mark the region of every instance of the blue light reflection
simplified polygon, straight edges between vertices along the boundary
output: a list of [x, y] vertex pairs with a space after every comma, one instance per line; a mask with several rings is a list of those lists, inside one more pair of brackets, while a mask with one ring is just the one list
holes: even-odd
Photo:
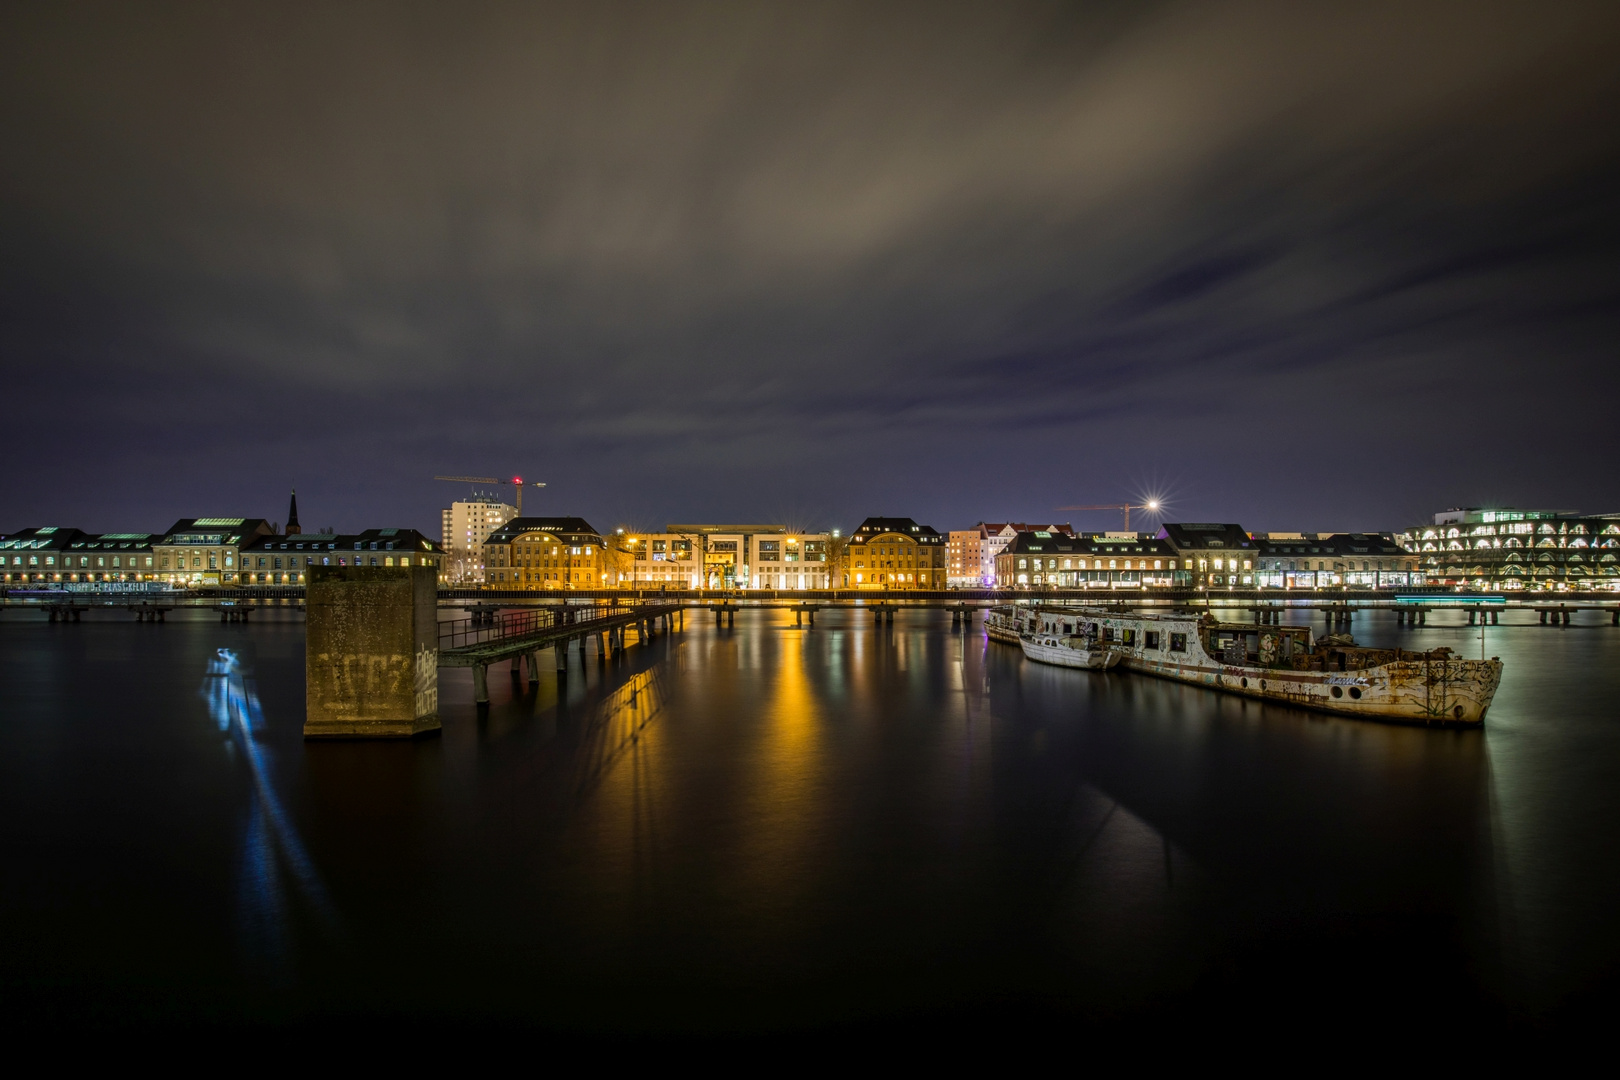
[[220, 730], [247, 760], [253, 780], [254, 797], [244, 837], [241, 876], [241, 897], [244, 943], [252, 956], [284, 975], [289, 927], [289, 908], [284, 877], [290, 879], [324, 931], [335, 938], [341, 936], [339, 919], [311, 857], [276, 793], [255, 735], [264, 727], [263, 713], [255, 691], [235, 650], [220, 648], [209, 665], [202, 693]]

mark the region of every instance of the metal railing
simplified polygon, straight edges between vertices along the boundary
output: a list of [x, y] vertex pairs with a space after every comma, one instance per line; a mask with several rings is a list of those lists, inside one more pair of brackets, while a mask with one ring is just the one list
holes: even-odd
[[604, 625], [615, 619], [638, 613], [653, 614], [679, 606], [674, 604], [630, 604], [614, 601], [608, 604], [542, 608], [503, 612], [439, 622], [439, 647], [441, 651], [480, 645], [496, 645], [554, 630], [578, 629], [580, 633], [592, 633], [594, 627]]

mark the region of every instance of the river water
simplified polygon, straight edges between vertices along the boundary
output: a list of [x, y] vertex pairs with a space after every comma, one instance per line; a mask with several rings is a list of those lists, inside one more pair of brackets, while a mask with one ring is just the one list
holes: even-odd
[[[6, 1013], [16, 1024], [69, 1026], [398, 1024], [402, 1020], [599, 1035], [1070, 1031], [1077, 1025], [1189, 1032], [1201, 1020], [1228, 1032], [1283, 1023], [1385, 1034], [1435, 1022], [1536, 1035], [1582, 1025], [1613, 1001], [1620, 941], [1612, 913], [1620, 890], [1620, 631], [1590, 612], [1568, 628], [1508, 624], [1488, 630], [1485, 646], [1506, 668], [1484, 732], [1427, 731], [1319, 716], [1117, 672], [1104, 675], [1039, 667], [938, 612], [906, 612], [882, 627], [858, 611], [823, 612], [812, 630], [783, 612], [743, 611], [729, 630], [699, 616], [605, 664], [594, 656], [525, 690], [496, 668], [487, 716], [476, 713], [468, 671], [442, 673], [442, 736], [406, 743], [303, 743], [303, 625], [291, 612], [245, 626], [185, 612], [158, 626], [97, 614], [67, 626], [12, 608], [0, 613], [0, 928]], [[1358, 641], [1480, 653], [1479, 631], [1460, 624], [1398, 629], [1390, 615], [1361, 616]]]

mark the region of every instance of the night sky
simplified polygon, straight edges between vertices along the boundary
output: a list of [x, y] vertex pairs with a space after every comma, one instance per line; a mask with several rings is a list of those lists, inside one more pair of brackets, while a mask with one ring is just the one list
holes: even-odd
[[1059, 519], [1118, 529], [1118, 515], [1053, 513], [1058, 505], [1165, 497], [1170, 520], [1235, 520], [1252, 529], [1398, 529], [1447, 506], [1493, 504], [1619, 512], [1620, 4], [1443, 4], [873, 4], [477, 6], [12, 4], [0, 20], [0, 342], [6, 402], [0, 434], [0, 532], [47, 523], [98, 530], [161, 530], [182, 515], [285, 517], [287, 489], [297, 485], [304, 528], [438, 527], [438, 509], [466, 488], [432, 481], [434, 473], [521, 474], [550, 484], [525, 509], [583, 515], [600, 528], [714, 520], [851, 528], [868, 514], [907, 515], [945, 530], [982, 520]]

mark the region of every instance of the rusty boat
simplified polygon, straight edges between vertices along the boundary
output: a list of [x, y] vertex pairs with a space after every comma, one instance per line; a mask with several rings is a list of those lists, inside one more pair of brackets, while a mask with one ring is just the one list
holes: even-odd
[[1095, 634], [1102, 644], [1121, 653], [1121, 669], [1204, 686], [1221, 691], [1349, 716], [1410, 724], [1468, 727], [1481, 725], [1499, 685], [1503, 666], [1499, 658], [1470, 660], [1445, 648], [1423, 651], [1358, 647], [1348, 635], [1331, 635], [1317, 639], [1309, 626], [1221, 622], [1208, 613], [1175, 612], [1151, 613], [1082, 608], [1071, 610], [1087, 635]]
[[1387, 722], [1471, 728], [1482, 724], [1499, 685], [1503, 668], [1500, 658], [1468, 660], [1446, 648], [1421, 651], [1360, 647], [1346, 634], [1317, 638], [1309, 626], [1222, 622], [1208, 612], [1147, 612], [1091, 607], [1048, 609], [1015, 607], [985, 620], [990, 637], [1003, 641], [1015, 626], [1023, 633], [1060, 630], [1067, 623], [1076, 637], [1119, 654], [1119, 669], [1195, 684], [1219, 691], [1331, 713]]

